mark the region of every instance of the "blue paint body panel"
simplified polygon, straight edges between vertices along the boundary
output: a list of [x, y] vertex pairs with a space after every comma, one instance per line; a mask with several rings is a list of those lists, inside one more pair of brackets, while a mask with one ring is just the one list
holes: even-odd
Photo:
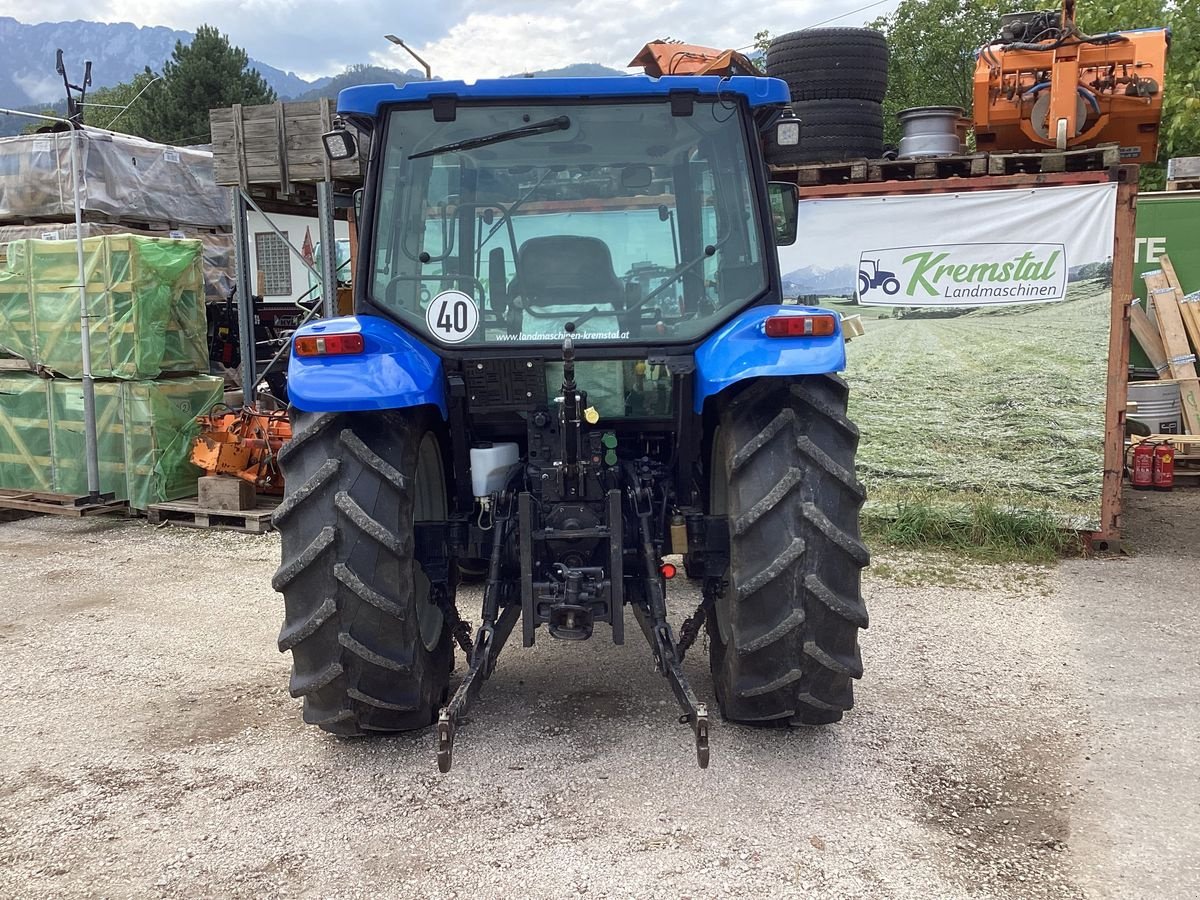
[[[695, 355], [696, 371], [694, 382], [694, 412], [702, 413], [705, 400], [733, 384], [751, 378], [835, 373], [844, 369], [846, 361], [845, 346], [838, 313], [814, 307], [769, 305], [748, 309], [713, 333], [697, 350]], [[831, 314], [838, 320], [834, 335], [816, 337], [770, 338], [764, 334], [764, 321], [774, 315], [799, 315], [817, 313]]]
[[393, 322], [378, 316], [352, 316], [323, 320], [306, 325], [296, 331], [296, 336], [325, 336], [335, 334], [362, 333], [364, 340], [364, 353], [325, 357], [297, 357], [293, 351], [289, 358], [288, 389], [290, 402], [299, 409], [312, 412], [337, 412], [383, 410], [434, 404], [446, 418], [447, 406], [441, 360], [431, 349]]
[[657, 97], [666, 98], [671, 92], [685, 92], [707, 97], [736, 95], [745, 98], [751, 107], [789, 103], [787, 83], [779, 79], [747, 76], [666, 76], [657, 79], [643, 75], [584, 78], [516, 78], [481, 80], [471, 83], [460, 81], [418, 81], [399, 86], [392, 84], [361, 85], [344, 89], [338, 95], [337, 107], [339, 114], [377, 117], [383, 107], [394, 104], [426, 102], [436, 97], [453, 97], [464, 102], [485, 100], [504, 101], [607, 98], [636, 100]]

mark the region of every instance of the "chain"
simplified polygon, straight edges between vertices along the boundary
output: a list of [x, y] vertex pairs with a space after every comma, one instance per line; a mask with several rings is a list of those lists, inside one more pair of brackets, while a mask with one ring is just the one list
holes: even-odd
[[677, 650], [681, 658], [694, 643], [698, 636], [705, 617], [707, 603], [703, 600], [693, 614], [683, 624], [680, 630], [680, 636], [677, 645]]
[[470, 625], [462, 619], [455, 604], [451, 599], [444, 585], [439, 583], [431, 586], [434, 595], [432, 599], [439, 606], [455, 640], [469, 661], [473, 651]]
[[717, 579], [706, 579], [702, 593], [701, 601], [691, 616], [686, 619], [681, 627], [677, 648], [680, 660], [695, 642], [704, 623], [708, 609], [712, 607], [718, 597], [723, 594], [725, 587], [725, 582]]

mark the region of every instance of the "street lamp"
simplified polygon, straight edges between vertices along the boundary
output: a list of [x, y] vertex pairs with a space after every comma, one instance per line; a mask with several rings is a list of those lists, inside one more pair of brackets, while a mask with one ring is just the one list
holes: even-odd
[[432, 80], [431, 69], [430, 65], [411, 48], [404, 43], [400, 38], [392, 34], [386, 34], [385, 39], [407, 51], [422, 67], [425, 72], [426, 80]]

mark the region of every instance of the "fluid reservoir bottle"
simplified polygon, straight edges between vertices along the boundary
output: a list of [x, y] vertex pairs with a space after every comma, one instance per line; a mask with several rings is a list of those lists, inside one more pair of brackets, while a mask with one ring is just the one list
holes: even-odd
[[473, 495], [478, 499], [485, 498], [503, 489], [505, 477], [511, 466], [519, 461], [519, 449], [515, 442], [480, 444], [470, 449], [470, 466]]
[[687, 530], [685, 520], [682, 515], [676, 514], [671, 518], [670, 528], [672, 551], [677, 554], [685, 555], [689, 552], [688, 543]]

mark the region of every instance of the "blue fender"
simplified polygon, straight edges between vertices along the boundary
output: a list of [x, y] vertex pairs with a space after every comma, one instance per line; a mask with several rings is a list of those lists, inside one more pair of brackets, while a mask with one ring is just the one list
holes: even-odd
[[[846, 361], [845, 347], [839, 314], [815, 307], [788, 305], [754, 306], [729, 322], [707, 339], [695, 352], [694, 411], [701, 414], [706, 400], [733, 384], [750, 378], [826, 374], [844, 370]], [[837, 320], [836, 332], [830, 336], [777, 338], [765, 336], [764, 323], [767, 318], [778, 315], [799, 315], [817, 313], [832, 314]]]
[[288, 393], [291, 404], [304, 411], [317, 412], [371, 411], [435, 405], [446, 419], [447, 407], [441, 360], [431, 349], [395, 323], [377, 316], [352, 316], [321, 320], [296, 330], [295, 337], [361, 333], [364, 340], [364, 353], [319, 357], [298, 357], [292, 350], [288, 370]]

